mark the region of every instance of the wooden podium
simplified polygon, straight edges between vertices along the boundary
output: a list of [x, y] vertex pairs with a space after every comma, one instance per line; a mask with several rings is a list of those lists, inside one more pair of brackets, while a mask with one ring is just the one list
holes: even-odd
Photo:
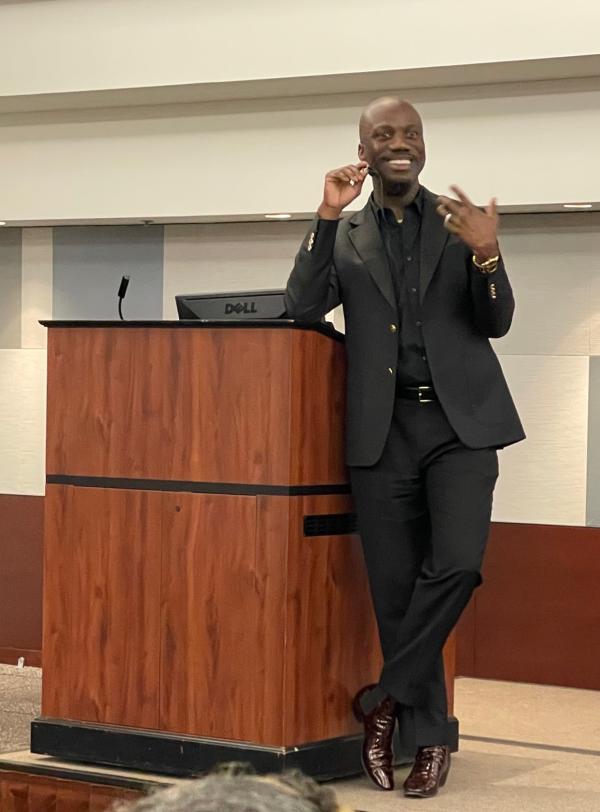
[[[345, 775], [360, 771], [360, 727], [351, 716], [350, 701], [358, 688], [376, 678], [380, 667], [379, 647], [343, 459], [345, 360], [342, 336], [326, 326], [303, 327], [288, 321], [269, 322], [49, 322], [48, 365], [47, 492], [46, 500], [42, 716], [32, 724], [32, 751], [76, 760], [186, 775], [232, 759], [252, 762], [258, 770], [275, 771], [294, 765], [319, 778]], [[450, 701], [454, 674], [452, 645], [446, 651]]]

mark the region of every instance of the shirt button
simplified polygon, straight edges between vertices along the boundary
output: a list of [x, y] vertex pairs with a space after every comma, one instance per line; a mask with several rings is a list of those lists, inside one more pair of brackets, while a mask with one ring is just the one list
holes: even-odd
[[395, 333], [397, 330], [397, 326], [393, 323], [391, 323], [389, 328], [392, 333]]
[[407, 260], [408, 262], [412, 261], [412, 256], [408, 255], [410, 256], [407, 256]]
[[416, 293], [417, 292], [417, 288], [415, 287], [411, 287], [411, 291], [412, 293]]
[[421, 321], [417, 321], [416, 324], [417, 327], [421, 327], [422, 326], [422, 322]]
[[427, 359], [426, 355], [422, 355], [422, 360], [427, 361]]

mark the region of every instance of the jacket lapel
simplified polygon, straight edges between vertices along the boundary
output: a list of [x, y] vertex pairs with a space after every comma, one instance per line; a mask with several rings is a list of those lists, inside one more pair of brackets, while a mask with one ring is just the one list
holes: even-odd
[[422, 303], [427, 289], [438, 266], [443, 251], [450, 233], [444, 228], [442, 219], [436, 210], [436, 196], [424, 189], [424, 194], [421, 237], [420, 262], [420, 302]]
[[380, 231], [371, 207], [368, 203], [364, 208], [355, 214], [350, 220], [349, 237], [354, 247], [380, 291], [395, 311], [397, 309], [396, 297], [390, 268]]

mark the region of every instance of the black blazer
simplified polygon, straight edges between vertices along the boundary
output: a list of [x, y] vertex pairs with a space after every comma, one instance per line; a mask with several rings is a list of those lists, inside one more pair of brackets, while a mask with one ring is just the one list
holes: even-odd
[[[394, 405], [399, 328], [399, 318], [390, 267], [372, 208], [367, 206], [353, 216], [337, 221], [315, 220], [298, 253], [287, 286], [285, 301], [288, 317], [303, 321], [315, 321], [342, 302], [344, 310], [348, 367], [346, 433], [346, 460], [350, 466], [368, 466], [377, 463], [389, 432]], [[525, 435], [497, 358], [488, 339], [508, 333], [514, 310], [514, 297], [502, 260], [494, 274], [484, 275], [472, 265], [470, 249], [454, 235], [449, 235], [436, 211], [436, 197], [425, 189], [421, 236], [420, 291], [423, 337], [433, 385], [449, 422], [463, 444], [471, 448], [500, 447], [522, 440]]]

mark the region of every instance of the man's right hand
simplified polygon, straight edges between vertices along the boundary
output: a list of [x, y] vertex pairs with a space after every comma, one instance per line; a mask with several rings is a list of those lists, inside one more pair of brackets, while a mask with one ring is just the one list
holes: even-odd
[[360, 195], [368, 172], [368, 165], [364, 160], [356, 164], [351, 164], [331, 171], [326, 174], [325, 180], [323, 200], [318, 210], [318, 215], [323, 219], [338, 219], [343, 209]]

